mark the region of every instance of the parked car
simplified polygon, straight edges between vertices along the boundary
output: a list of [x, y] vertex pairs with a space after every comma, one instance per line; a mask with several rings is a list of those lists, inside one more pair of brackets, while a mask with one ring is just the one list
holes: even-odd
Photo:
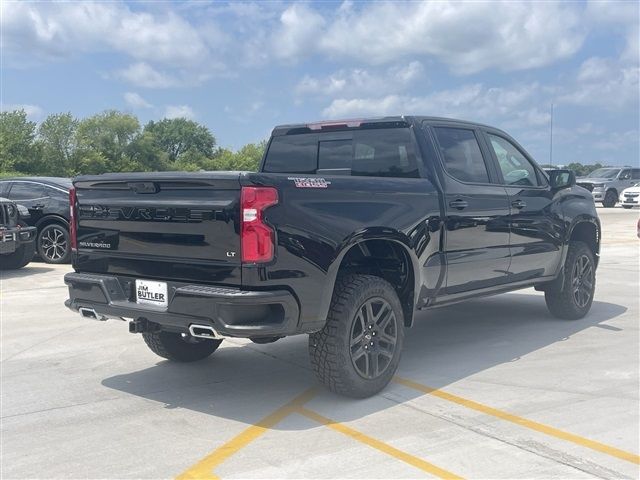
[[68, 193], [71, 186], [71, 180], [67, 178], [51, 177], [21, 177], [0, 180], [0, 195], [17, 202], [27, 207], [31, 215], [28, 224], [37, 228], [36, 250], [40, 258], [45, 262], [55, 264], [70, 262], [69, 221], [69, 212]]
[[578, 320], [589, 311], [593, 299], [599, 254], [600, 224], [590, 193], [576, 186], [574, 173], [564, 169], [545, 174], [521, 146], [503, 131], [479, 124], [426, 117], [391, 117], [379, 119], [276, 126], [258, 172], [203, 172], [127, 173], [77, 177], [70, 195], [74, 219], [71, 224], [74, 271], [64, 276], [70, 292], [66, 305], [87, 319], [130, 318], [129, 331], [141, 334], [151, 351], [175, 362], [202, 360], [214, 352], [225, 337], [246, 337], [258, 343], [269, 343], [288, 335], [309, 334], [310, 360], [319, 379], [332, 391], [355, 397], [372, 396], [390, 381], [399, 363], [406, 328], [412, 325], [418, 311], [469, 299], [533, 286], [545, 292], [546, 305], [555, 317]]
[[640, 168], [622, 167], [607, 167], [595, 170], [588, 175], [577, 179], [577, 185], [587, 189], [592, 193], [595, 202], [601, 202], [604, 207], [614, 207], [618, 201], [619, 194], [625, 189], [637, 183], [640, 179]]
[[636, 206], [640, 205], [639, 201], [640, 199], [640, 181], [633, 186], [622, 191], [620, 195], [619, 200], [622, 205], [625, 209], [630, 209]]
[[18, 269], [27, 265], [33, 258], [35, 251], [36, 228], [27, 226], [24, 221], [28, 216], [28, 211], [14, 202], [8, 199], [0, 197], [0, 269], [4, 270], [11, 269]]

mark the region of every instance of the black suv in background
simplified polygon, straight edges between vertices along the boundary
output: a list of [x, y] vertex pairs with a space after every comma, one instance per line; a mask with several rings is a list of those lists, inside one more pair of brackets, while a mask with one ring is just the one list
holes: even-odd
[[30, 218], [25, 221], [28, 225], [37, 227], [36, 249], [42, 260], [48, 263], [67, 263], [70, 259], [69, 212], [68, 192], [72, 184], [70, 179], [55, 177], [21, 177], [0, 180], [0, 195], [24, 206], [29, 210]]

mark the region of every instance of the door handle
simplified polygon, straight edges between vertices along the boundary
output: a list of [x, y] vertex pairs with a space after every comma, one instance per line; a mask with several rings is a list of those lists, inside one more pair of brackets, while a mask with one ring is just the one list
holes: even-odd
[[511, 203], [512, 207], [519, 209], [526, 207], [526, 203], [522, 200], [516, 200]]
[[39, 210], [42, 209], [44, 209], [44, 204], [36, 204], [31, 207], [33, 209]]
[[461, 199], [457, 199], [455, 200], [450, 202], [449, 205], [450, 207], [455, 208], [459, 210], [461, 210], [467, 207], [468, 203], [465, 201]]

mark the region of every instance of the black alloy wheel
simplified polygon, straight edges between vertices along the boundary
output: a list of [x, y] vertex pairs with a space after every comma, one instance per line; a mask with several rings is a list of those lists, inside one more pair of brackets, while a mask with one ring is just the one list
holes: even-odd
[[350, 339], [350, 358], [358, 374], [367, 379], [374, 379], [380, 377], [390, 364], [394, 356], [397, 342], [397, 333], [398, 329], [396, 316], [388, 302], [382, 298], [375, 297], [368, 300], [359, 308], [352, 325]]
[[572, 281], [573, 294], [576, 305], [580, 308], [586, 307], [589, 303], [593, 293], [594, 273], [593, 266], [590, 259], [587, 255], [582, 255], [577, 258], [573, 268]]

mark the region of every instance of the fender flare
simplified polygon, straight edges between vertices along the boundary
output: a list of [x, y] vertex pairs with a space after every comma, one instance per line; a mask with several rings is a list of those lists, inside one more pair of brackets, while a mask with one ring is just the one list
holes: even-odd
[[339, 269], [346, 254], [354, 247], [363, 242], [375, 240], [392, 242], [402, 248], [409, 260], [413, 275], [414, 281], [414, 296], [412, 304], [413, 311], [410, 319], [406, 319], [408, 325], [413, 324], [413, 314], [416, 308], [416, 296], [420, 291], [420, 272], [418, 259], [411, 245], [410, 239], [402, 232], [384, 227], [371, 227], [355, 233], [344, 239], [342, 243], [335, 249], [336, 253], [327, 270], [325, 285], [322, 292], [320, 314], [321, 318], [326, 318], [329, 310], [333, 293], [338, 275]]

